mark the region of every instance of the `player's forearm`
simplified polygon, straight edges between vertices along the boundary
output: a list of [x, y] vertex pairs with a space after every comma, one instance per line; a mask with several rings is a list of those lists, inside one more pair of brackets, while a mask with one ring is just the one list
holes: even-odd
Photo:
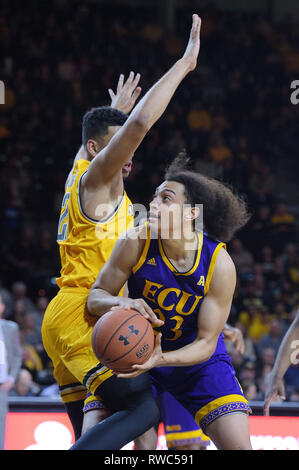
[[197, 340], [193, 342], [188, 345], [176, 350], [172, 351], [164, 352], [162, 358], [161, 363], [157, 365], [157, 367], [170, 366], [190, 366], [198, 364], [207, 361], [211, 357], [215, 350], [217, 342], [203, 338]]
[[296, 318], [288, 330], [282, 341], [277, 354], [271, 374], [276, 379], [282, 379], [285, 374], [287, 370], [291, 365], [293, 361], [293, 356], [296, 356], [296, 348], [298, 352], [299, 342], [299, 313]]
[[170, 70], [157, 82], [150, 89], [135, 108], [131, 114], [131, 119], [135, 119], [139, 122], [142, 123], [145, 128], [150, 129], [154, 124], [162, 115], [166, 108], [179, 85], [190, 71], [190, 64], [183, 58], [176, 62]]
[[91, 315], [100, 317], [109, 311], [112, 307], [120, 305], [120, 297], [116, 296], [113, 296], [105, 291], [97, 288], [98, 289], [91, 289], [89, 296], [87, 300], [87, 307], [88, 311]]

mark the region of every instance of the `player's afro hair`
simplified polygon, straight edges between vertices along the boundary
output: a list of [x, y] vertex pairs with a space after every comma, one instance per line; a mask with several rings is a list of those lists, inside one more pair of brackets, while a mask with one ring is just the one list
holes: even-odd
[[226, 242], [232, 239], [236, 231], [242, 228], [247, 223], [251, 216], [248, 212], [246, 204], [243, 199], [233, 192], [232, 188], [220, 181], [203, 175], [190, 169], [190, 163], [189, 159], [185, 153], [181, 152], [170, 165], [166, 171], [165, 176], [165, 180], [178, 182], [184, 185], [186, 198], [186, 202], [192, 205], [203, 204], [203, 227], [205, 232], [213, 238]]

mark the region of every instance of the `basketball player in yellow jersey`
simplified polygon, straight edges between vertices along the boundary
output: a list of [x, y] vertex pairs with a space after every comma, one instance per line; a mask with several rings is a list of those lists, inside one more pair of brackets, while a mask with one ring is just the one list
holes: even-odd
[[87, 315], [85, 309], [86, 298], [98, 272], [108, 259], [118, 237], [129, 227], [133, 225], [133, 210], [132, 205], [124, 190], [123, 179], [129, 175], [132, 164], [132, 155], [127, 156], [125, 160], [121, 158], [121, 153], [113, 158], [100, 158], [96, 155], [105, 147], [113, 136], [125, 122], [141, 91], [137, 85], [141, 75], [131, 72], [125, 84], [123, 74], [119, 79], [116, 94], [109, 90], [112, 101], [111, 106], [95, 108], [86, 113], [83, 119], [83, 145], [77, 153], [72, 169], [67, 178], [58, 227], [57, 241], [59, 245], [61, 261], [61, 272], [57, 282], [60, 289], [58, 294], [50, 303], [45, 314], [42, 330], [44, 345], [54, 364], [54, 375], [59, 385], [61, 396], [73, 425], [76, 438], [81, 435], [83, 402], [87, 391], [86, 384], [90, 390], [96, 390], [98, 384], [112, 373], [107, 369], [93, 370], [99, 365], [91, 350], [90, 336], [94, 320]]

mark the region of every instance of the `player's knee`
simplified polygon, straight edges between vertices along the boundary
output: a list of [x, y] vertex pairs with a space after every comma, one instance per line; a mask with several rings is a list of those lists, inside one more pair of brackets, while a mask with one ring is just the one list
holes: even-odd
[[142, 409], [143, 416], [146, 421], [147, 421], [148, 429], [155, 426], [159, 423], [160, 417], [160, 411], [158, 406], [154, 398], [153, 399], [145, 401], [143, 404]]

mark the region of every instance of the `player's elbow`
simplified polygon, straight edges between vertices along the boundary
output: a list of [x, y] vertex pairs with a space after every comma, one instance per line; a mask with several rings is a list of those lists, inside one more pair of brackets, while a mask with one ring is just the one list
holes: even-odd
[[[200, 346], [201, 352], [201, 361], [199, 362], [205, 362], [209, 360], [211, 358], [215, 351], [217, 344], [217, 340], [214, 339], [216, 338], [202, 338], [200, 339], [198, 338]], [[202, 342], [204, 342], [204, 348], [202, 348]]]
[[151, 126], [150, 123], [150, 118], [146, 112], [140, 111], [132, 118], [132, 126], [134, 129], [134, 133], [137, 134], [145, 135], [149, 130]]
[[87, 299], [86, 306], [89, 314], [93, 316], [100, 316], [101, 314], [101, 312], [99, 298], [97, 289], [93, 288], [92, 288]]

